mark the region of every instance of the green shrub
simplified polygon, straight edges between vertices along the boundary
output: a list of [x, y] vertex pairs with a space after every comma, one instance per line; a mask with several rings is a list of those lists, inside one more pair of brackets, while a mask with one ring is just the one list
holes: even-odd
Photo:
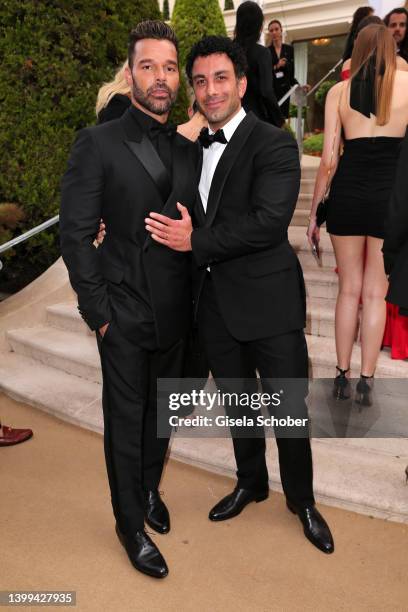
[[[291, 103], [289, 107], [289, 117], [292, 118], [297, 118], [298, 114], [298, 107], [295, 105]], [[305, 119], [307, 115], [307, 111], [308, 107], [306, 106], [305, 105], [302, 109], [302, 118]]]
[[304, 153], [309, 154], [317, 154], [317, 153], [321, 154], [323, 149], [323, 140], [324, 134], [320, 133], [318, 134], [314, 134], [310, 136], [303, 141], [303, 149]]
[[169, 0], [165, 0], [163, 1], [163, 5], [162, 16], [163, 20], [167, 21], [170, 19]]
[[[97, 91], [103, 81], [110, 80], [116, 68], [125, 58], [129, 30], [142, 18], [161, 18], [157, 0], [57, 0], [41, 2], [37, 0], [3, 0], [0, 4], [0, 22], [3, 26], [0, 41], [0, 201], [14, 202], [24, 210], [24, 220], [17, 232], [26, 231], [58, 213], [60, 196], [59, 189], [61, 177], [65, 170], [68, 154], [77, 130], [96, 121], [94, 111]], [[1, 283], [14, 279], [17, 288], [50, 265], [59, 255], [58, 230], [57, 226], [30, 239], [16, 248], [14, 256], [1, 273]]]
[[338, 82], [334, 80], [327, 80], [322, 83], [317, 90], [314, 95], [316, 101], [320, 106], [324, 107], [326, 98], [328, 91]]
[[180, 55], [180, 64], [184, 69], [187, 56], [193, 44], [205, 36], [210, 35], [222, 35], [226, 36], [226, 30], [223, 16], [219, 6], [218, 0], [176, 0], [172, 16], [172, 24], [176, 32], [179, 41]]
[[178, 37], [181, 75], [181, 83], [177, 103], [171, 114], [171, 121], [179, 123], [188, 120], [187, 109], [193, 96], [192, 92], [185, 75], [185, 65], [187, 56], [194, 44], [203, 37], [207, 35], [222, 35], [226, 36], [226, 29], [223, 16], [219, 6], [218, 0], [176, 0], [172, 16], [172, 25]]
[[225, 11], [229, 10], [233, 10], [234, 9], [234, 5], [233, 0], [225, 0], [224, 9]]

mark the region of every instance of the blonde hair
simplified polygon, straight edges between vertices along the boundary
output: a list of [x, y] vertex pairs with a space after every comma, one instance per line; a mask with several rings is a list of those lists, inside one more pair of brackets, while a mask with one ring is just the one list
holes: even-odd
[[390, 119], [391, 104], [396, 67], [396, 47], [394, 39], [392, 35], [386, 26], [381, 24], [372, 24], [363, 28], [359, 33], [356, 39], [351, 59], [351, 76], [350, 81], [355, 78], [363, 67], [363, 79], [367, 76], [370, 60], [375, 60], [375, 66], [374, 93], [376, 104], [376, 124], [381, 126], [387, 124]]
[[114, 95], [118, 94], [129, 95], [131, 90], [125, 78], [125, 70], [128, 66], [128, 61], [126, 60], [120, 68], [116, 72], [113, 80], [102, 85], [98, 92], [95, 111], [97, 116], [98, 116], [101, 110], [106, 107]]

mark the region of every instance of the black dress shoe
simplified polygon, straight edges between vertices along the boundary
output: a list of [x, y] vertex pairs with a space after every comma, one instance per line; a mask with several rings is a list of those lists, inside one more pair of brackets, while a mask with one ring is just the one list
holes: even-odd
[[161, 534], [169, 533], [170, 529], [170, 519], [168, 510], [161, 498], [158, 490], [149, 490], [145, 492], [145, 519], [148, 525], [157, 532]]
[[334, 542], [329, 528], [325, 520], [313, 505], [302, 508], [298, 508], [289, 502], [287, 500], [287, 507], [292, 513], [297, 514], [304, 527], [304, 533], [311, 543], [322, 551], [329, 554], [334, 552]]
[[246, 489], [236, 487], [233, 492], [222, 499], [212, 508], [209, 514], [209, 519], [213, 521], [222, 521], [237, 516], [250, 502], [254, 502], [258, 503], [268, 498], [269, 490], [266, 490], [262, 492], [258, 492]]
[[157, 547], [144, 530], [137, 531], [129, 535], [122, 534], [117, 524], [115, 528], [120, 542], [124, 547], [132, 564], [135, 568], [143, 573], [155, 578], [165, 578], [168, 574], [168, 567], [163, 557]]

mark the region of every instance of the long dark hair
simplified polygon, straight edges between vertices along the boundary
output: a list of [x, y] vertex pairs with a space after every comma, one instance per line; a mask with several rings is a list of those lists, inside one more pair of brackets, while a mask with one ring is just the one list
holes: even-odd
[[250, 0], [247, 0], [240, 5], [237, 10], [235, 32], [234, 40], [238, 43], [245, 49], [258, 41], [261, 33], [264, 21], [264, 16], [262, 10], [258, 4]]
[[365, 18], [373, 14], [375, 10], [370, 6], [362, 6], [357, 9], [354, 14], [348, 37], [346, 43], [345, 50], [343, 56], [343, 62], [350, 58], [351, 58], [358, 27], [361, 21]]

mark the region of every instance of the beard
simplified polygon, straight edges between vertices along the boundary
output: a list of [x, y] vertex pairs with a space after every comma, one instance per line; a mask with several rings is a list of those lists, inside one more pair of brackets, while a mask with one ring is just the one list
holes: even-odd
[[201, 108], [198, 104], [200, 112], [206, 117], [208, 122], [216, 124], [221, 123], [228, 119], [235, 114], [239, 107], [240, 103], [239, 97], [230, 100], [229, 104], [226, 108], [212, 111], [206, 108]]
[[[177, 98], [178, 88], [175, 90], [170, 89], [167, 84], [154, 85], [150, 87], [145, 91], [139, 87], [135, 79], [132, 76], [132, 94], [134, 99], [145, 109], [157, 115], [163, 115], [168, 113], [174, 104]], [[161, 100], [153, 99], [152, 94], [158, 89], [167, 91], [168, 95], [168, 98]]]

